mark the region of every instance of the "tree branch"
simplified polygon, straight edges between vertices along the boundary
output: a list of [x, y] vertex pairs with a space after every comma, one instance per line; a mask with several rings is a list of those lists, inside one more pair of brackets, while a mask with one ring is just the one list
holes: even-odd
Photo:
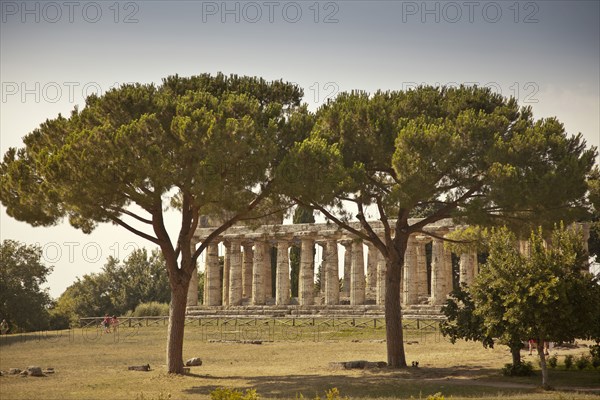
[[357, 218], [360, 222], [363, 227], [371, 238], [371, 242], [384, 254], [388, 253], [386, 247], [379, 237], [374, 231], [370, 225], [366, 220], [362, 203], [357, 203], [359, 212], [357, 215]]
[[413, 231], [416, 232], [425, 234], [428, 236], [448, 242], [452, 243], [461, 244], [465, 244], [477, 242], [474, 240], [459, 240], [447, 238], [438, 235], [424, 230], [416, 230], [418, 231]]
[[115, 223], [125, 228], [131, 232], [145, 239], [150, 241], [155, 244], [159, 245], [159, 239], [140, 231], [132, 227], [117, 217], [111, 216], [109, 216], [109, 219]]
[[352, 227], [335, 216], [328, 211], [323, 207], [317, 204], [311, 203], [307, 203], [296, 198], [293, 198], [296, 202], [307, 207], [315, 209], [319, 211], [324, 214], [327, 218], [331, 220], [339, 226], [345, 229], [354, 234], [362, 239], [371, 241], [370, 240], [369, 236], [362, 232]]
[[454, 209], [463, 201], [468, 198], [479, 190], [483, 183], [479, 183], [479, 184], [472, 188], [466, 192], [459, 198], [443, 207], [430, 216], [413, 225], [409, 227], [411, 231], [420, 231], [423, 227], [427, 225], [435, 222], [442, 219], [450, 216], [450, 212]]
[[247, 207], [243, 212], [238, 213], [212, 232], [202, 243], [192, 256], [192, 260], [191, 265], [194, 265], [200, 255], [211, 242], [222, 233], [230, 227], [237, 222], [245, 215], [253, 210], [270, 192], [271, 185], [273, 181], [271, 179], [267, 184], [263, 190]]
[[147, 219], [137, 215], [137, 214], [134, 213], [124, 209], [118, 209], [120, 210], [115, 210], [131, 217], [134, 218], [139, 221], [148, 224], [152, 224], [152, 220]]

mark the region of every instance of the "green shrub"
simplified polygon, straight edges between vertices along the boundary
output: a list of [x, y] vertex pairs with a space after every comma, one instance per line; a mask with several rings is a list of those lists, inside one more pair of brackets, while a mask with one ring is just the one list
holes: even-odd
[[244, 395], [241, 391], [235, 389], [225, 388], [217, 388], [210, 393], [211, 400], [257, 400], [260, 398], [255, 389], [247, 389]]
[[564, 364], [566, 369], [571, 369], [573, 366], [574, 360], [574, 356], [572, 355], [568, 355], [566, 356], [565, 357]]
[[552, 356], [548, 358], [548, 366], [553, 369], [557, 367], [558, 361], [558, 359], [556, 355], [552, 355]]
[[134, 311], [133, 314], [134, 317], [161, 316], [169, 316], [169, 305], [165, 303], [153, 302], [149, 302], [147, 303], [142, 303], [137, 306]]
[[341, 397], [339, 390], [337, 388], [333, 388], [325, 392], [325, 396], [326, 400], [346, 400], [349, 398], [347, 397]]
[[445, 400], [445, 397], [440, 393], [442, 392], [438, 392], [432, 395], [429, 395], [426, 400]]
[[588, 356], [583, 354], [576, 360], [575, 364], [578, 369], [581, 370], [588, 368], [590, 365], [591, 367], [591, 362]]
[[[332, 388], [332, 389], [325, 391], [325, 400], [349, 400], [349, 397], [345, 396], [346, 397], [341, 397], [339, 390], [336, 388]], [[297, 393], [295, 399], [298, 400], [303, 400], [305, 399], [302, 393]], [[314, 398], [313, 400], [322, 400], [322, 398], [317, 394]]]
[[504, 376], [529, 376], [533, 375], [533, 366], [531, 362], [522, 363], [515, 365], [511, 363], [507, 364], [502, 368], [502, 372]]
[[147, 397], [143, 394], [145, 393], [141, 393], [136, 396], [135, 400], [170, 400], [171, 398], [171, 394], [169, 393], [165, 394], [161, 391], [158, 395], [158, 397]]
[[597, 345], [590, 346], [590, 348], [591, 362], [593, 367], [596, 368], [600, 367], [600, 344], [595, 344]]

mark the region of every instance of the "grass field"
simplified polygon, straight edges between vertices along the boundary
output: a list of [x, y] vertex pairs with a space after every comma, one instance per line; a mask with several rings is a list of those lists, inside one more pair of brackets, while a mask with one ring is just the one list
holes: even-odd
[[[330, 368], [329, 362], [358, 360], [381, 361], [387, 358], [383, 330], [364, 329], [360, 331], [337, 329], [334, 336], [323, 332], [319, 337], [309, 330], [289, 336], [298, 340], [282, 340], [275, 334], [274, 341], [252, 344], [219, 341], [214, 339], [241, 339], [233, 333], [224, 334], [217, 327], [208, 333], [197, 326], [187, 326], [184, 353], [184, 358], [201, 357], [203, 366], [192, 368], [188, 376], [171, 376], [165, 372], [165, 348], [166, 326], [156, 326], [137, 329], [123, 327], [118, 334], [103, 334], [94, 328], [51, 334], [12, 335], [0, 337], [0, 369], [22, 368], [32, 365], [54, 368], [56, 372], [40, 378], [13, 375], [0, 377], [0, 399], [160, 399], [196, 399], [209, 398], [209, 393], [219, 387], [244, 389], [255, 388], [262, 398], [296, 398], [300, 393], [307, 399], [335, 387], [340, 393], [353, 399], [370, 398], [426, 399], [428, 395], [440, 392], [448, 399], [476, 398], [495, 399], [600, 399], [600, 370], [571, 371], [550, 370], [550, 383], [558, 389], [552, 393], [539, 390], [541, 380], [540, 373], [528, 378], [508, 378], [501, 375], [500, 368], [511, 360], [507, 348], [483, 349], [480, 344], [461, 342], [453, 345], [435, 333], [408, 334], [406, 349], [408, 363], [419, 360], [419, 367], [402, 370], [377, 369], [357, 370], [341, 370]], [[567, 354], [577, 355], [587, 352], [587, 348], [558, 350], [559, 359]], [[128, 365], [148, 364], [152, 367], [150, 372], [127, 371]], [[258, 329], [244, 331], [245, 337], [258, 334]], [[537, 364], [534, 358], [523, 351], [524, 358]]]

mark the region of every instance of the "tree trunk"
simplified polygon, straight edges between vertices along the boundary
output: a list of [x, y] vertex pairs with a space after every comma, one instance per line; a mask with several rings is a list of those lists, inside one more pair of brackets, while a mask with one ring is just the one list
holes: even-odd
[[403, 368], [407, 366], [404, 348], [403, 338], [402, 317], [402, 313], [400, 301], [400, 287], [401, 275], [403, 264], [403, 255], [399, 260], [388, 260], [386, 275], [385, 315], [386, 321], [386, 334], [387, 350], [388, 366], [394, 368]]
[[521, 358], [520, 354], [521, 350], [521, 345], [519, 342], [519, 346], [513, 345], [511, 348], [512, 362], [513, 366], [517, 366], [517, 365], [521, 364]]
[[544, 350], [544, 340], [537, 340], [537, 349], [540, 360], [541, 369], [542, 373], [542, 387], [545, 389], [550, 389], [548, 378], [548, 372], [547, 368], [545, 355]]
[[167, 368], [169, 373], [183, 374], [183, 345], [187, 296], [189, 280], [183, 282], [178, 285], [171, 285], [171, 298], [169, 316], [167, 351]]

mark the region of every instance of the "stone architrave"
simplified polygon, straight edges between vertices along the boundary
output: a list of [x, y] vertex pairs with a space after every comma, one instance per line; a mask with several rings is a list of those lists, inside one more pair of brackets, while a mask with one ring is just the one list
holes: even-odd
[[229, 266], [230, 270], [229, 275], [229, 295], [228, 304], [234, 306], [241, 305], [243, 289], [242, 284], [242, 266], [241, 241], [234, 239], [230, 241], [229, 252], [230, 258]]
[[352, 240], [344, 240], [340, 242], [344, 247], [345, 251], [344, 255], [343, 272], [343, 278], [342, 293], [346, 296], [350, 296], [351, 276], [352, 254]]
[[287, 305], [290, 301], [290, 271], [288, 249], [290, 244], [286, 241], [278, 241], [277, 246], [277, 260], [276, 283], [276, 305]]
[[377, 255], [378, 251], [372, 243], [368, 242], [366, 243], [368, 251], [367, 257], [367, 261], [366, 288], [366, 293], [373, 294], [376, 290], [377, 268]]
[[302, 238], [301, 241], [300, 269], [299, 274], [299, 298], [298, 300], [300, 305], [310, 305], [314, 304], [314, 240], [310, 238]]
[[443, 304], [449, 291], [447, 287], [447, 280], [445, 276], [446, 268], [444, 257], [445, 256], [443, 240], [434, 237], [432, 245], [432, 260], [431, 273], [432, 277], [431, 290], [431, 303], [434, 305], [439, 305]]
[[205, 270], [205, 279], [204, 300], [204, 304], [208, 306], [216, 306], [221, 305], [221, 287], [219, 266], [218, 243], [211, 243], [206, 247]]
[[427, 270], [427, 262], [425, 242], [419, 239], [415, 245], [415, 247], [417, 268], [417, 272], [416, 276], [417, 280], [416, 284], [417, 288], [417, 300], [421, 297], [428, 297]]
[[467, 253], [462, 253], [460, 256], [460, 284], [472, 285], [475, 275], [475, 271], [477, 263], [477, 252], [469, 252]]
[[404, 259], [403, 280], [403, 292], [402, 301], [404, 305], [412, 305], [418, 303], [417, 288], [417, 259], [416, 248], [417, 242], [414, 236], [410, 236], [408, 240]]
[[324, 263], [324, 274], [326, 275], [325, 290], [325, 305], [334, 305], [339, 304], [339, 287], [338, 264], [338, 256], [337, 241], [333, 240], [328, 240], [326, 243], [326, 255]]
[[376, 304], [381, 305], [385, 305], [386, 287], [386, 276], [387, 264], [386, 260], [384, 256], [381, 252], [377, 251], [377, 275], [376, 298]]
[[255, 248], [253, 254], [253, 264], [252, 287], [251, 304], [256, 305], [265, 305], [265, 293], [264, 272], [265, 254], [266, 246], [264, 242], [255, 242]]
[[230, 252], [230, 248], [231, 244], [230, 241], [225, 241], [224, 244], [223, 272], [222, 287], [222, 305], [229, 305], [229, 284], [230, 262], [231, 256]]
[[365, 301], [365, 282], [363, 245], [362, 241], [356, 241], [353, 243], [352, 256], [351, 285], [350, 302], [351, 305], [362, 305]]
[[[188, 289], [187, 302], [187, 306], [198, 306], [198, 270], [197, 263], [194, 263], [192, 274], [190, 278], [190, 281]], [[190, 249], [192, 256], [196, 250], [196, 242], [192, 241]]]
[[243, 245], [243, 269], [242, 276], [243, 298], [251, 298], [252, 294], [252, 281], [253, 259], [253, 244], [249, 242], [245, 242]]

